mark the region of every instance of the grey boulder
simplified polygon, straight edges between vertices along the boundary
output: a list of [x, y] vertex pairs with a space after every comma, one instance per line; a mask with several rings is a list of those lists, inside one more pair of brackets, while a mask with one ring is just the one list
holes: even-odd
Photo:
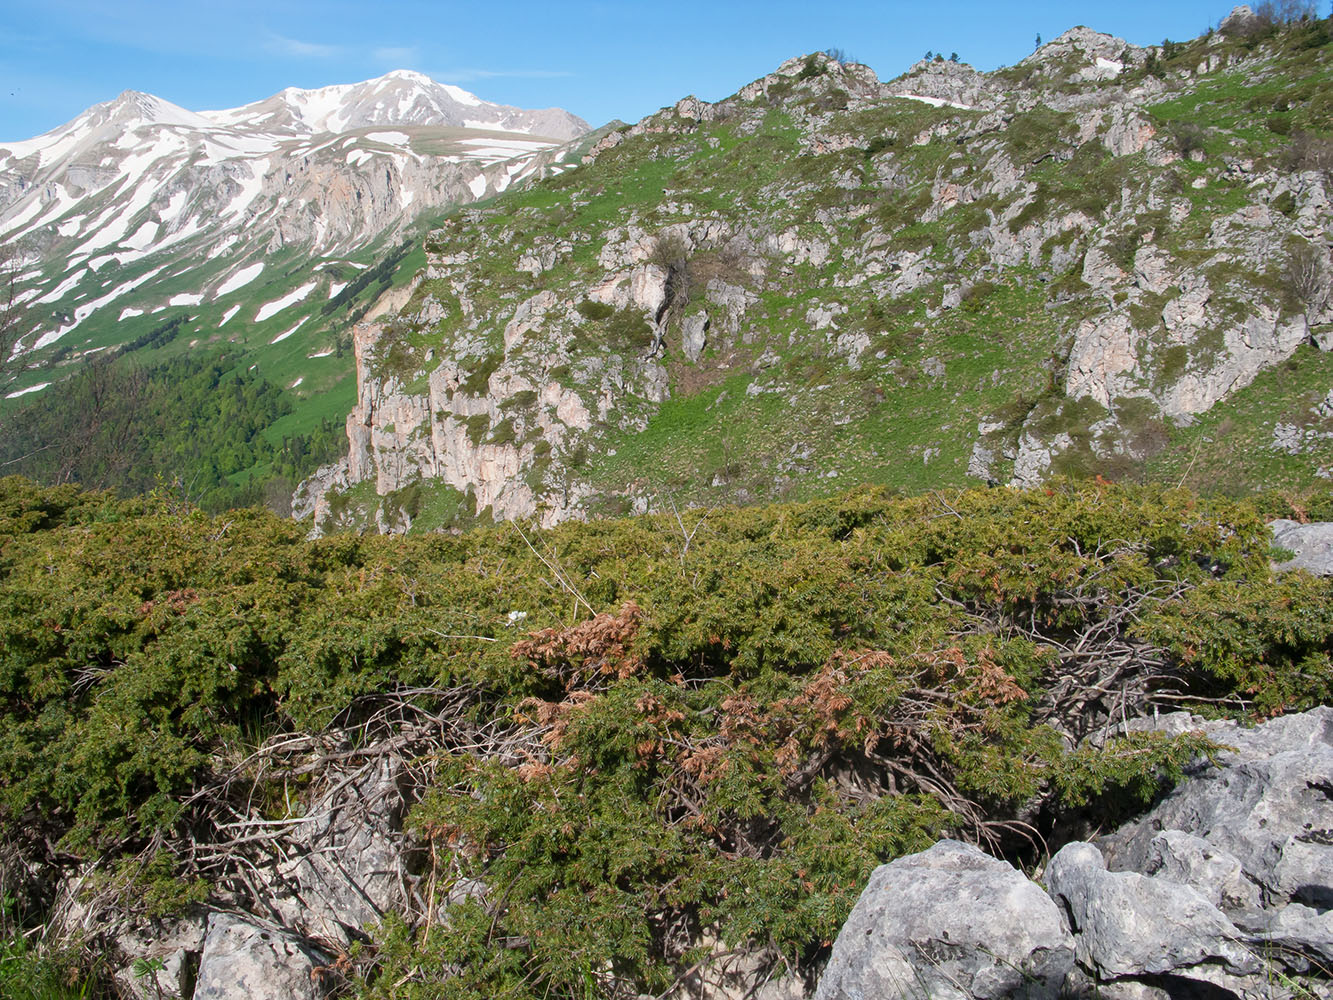
[[212, 913], [209, 919], [193, 1000], [315, 1000], [322, 995], [317, 968], [323, 964], [322, 957], [293, 935], [251, 919], [224, 913]]
[[1256, 910], [1261, 906], [1260, 892], [1255, 884], [1246, 878], [1241, 863], [1232, 855], [1201, 838], [1179, 830], [1167, 830], [1150, 840], [1145, 874], [1195, 888], [1213, 905], [1226, 912]]
[[1241, 933], [1214, 904], [1192, 887], [1135, 873], [1107, 871], [1101, 852], [1092, 844], [1077, 842], [1066, 845], [1051, 861], [1045, 874], [1050, 895], [1061, 904], [1075, 934], [1078, 964], [1102, 981], [1133, 977], [1169, 975], [1204, 982], [1216, 982], [1218, 972], [1243, 977], [1259, 973], [1263, 966], [1243, 941]]
[[837, 939], [814, 1000], [885, 1000], [927, 997], [943, 1000], [988, 1000], [1010, 996], [1035, 1000], [1055, 998], [1073, 965], [1074, 943], [1050, 897], [1008, 863], [993, 858], [971, 845], [947, 839], [918, 854], [900, 858], [875, 870]]
[[399, 788], [401, 765], [386, 760], [352, 774], [334, 775], [330, 789], [312, 804], [306, 817], [292, 828], [292, 837], [301, 853], [279, 868], [280, 886], [273, 899], [273, 908], [287, 926], [296, 927], [315, 937], [345, 945], [358, 938], [369, 927], [382, 921], [386, 913], [406, 908], [408, 902], [404, 888], [407, 863], [401, 820], [407, 807]]
[[1333, 575], [1333, 522], [1319, 522], [1303, 524], [1282, 518], [1269, 523], [1275, 546], [1295, 553], [1292, 559], [1276, 564], [1274, 568], [1280, 571], [1302, 569], [1314, 575], [1324, 576]]
[[707, 341], [707, 332], [709, 324], [709, 316], [705, 313], [697, 313], [686, 317], [681, 321], [682, 341], [682, 349], [687, 358], [692, 362], [699, 361]]

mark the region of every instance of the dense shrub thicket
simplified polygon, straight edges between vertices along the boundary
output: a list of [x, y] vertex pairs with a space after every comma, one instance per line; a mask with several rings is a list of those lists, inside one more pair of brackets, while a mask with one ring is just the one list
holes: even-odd
[[1036, 857], [1044, 836], [1112, 817], [1148, 797], [1205, 743], [1196, 737], [1099, 734], [1106, 720], [1159, 707], [1266, 716], [1330, 701], [1333, 584], [1301, 575], [1274, 578], [1260, 506], [1172, 490], [1063, 483], [1038, 491], [954, 491], [904, 499], [866, 488], [822, 502], [567, 525], [546, 533], [504, 523], [460, 536], [303, 538], [302, 527], [253, 510], [212, 517], [163, 495], [131, 500], [0, 479], [0, 820], [5, 886], [40, 920], [43, 888], [15, 873], [156, 852], [135, 893], [163, 910], [210, 892], [178, 845], [210, 837], [185, 799], [275, 735], [321, 731], [387, 691], [426, 704], [448, 691], [473, 737], [438, 754], [408, 823], [423, 845], [423, 882], [442, 899], [459, 879], [481, 879], [491, 892], [450, 909], [448, 934], [409, 914], [389, 922], [360, 956], [360, 989], [372, 996], [614, 996], [663, 991], [702, 958], [699, 941], [762, 949], [796, 967], [819, 958], [874, 865], [949, 832]]

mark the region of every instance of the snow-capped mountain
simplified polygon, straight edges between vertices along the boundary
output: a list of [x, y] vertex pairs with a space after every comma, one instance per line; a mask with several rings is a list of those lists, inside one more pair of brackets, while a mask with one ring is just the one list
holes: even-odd
[[218, 125], [272, 128], [281, 125], [308, 132], [343, 132], [366, 126], [415, 124], [496, 130], [537, 135], [568, 140], [588, 132], [588, 123], [561, 109], [527, 110], [487, 102], [456, 86], [436, 83], [429, 77], [413, 71], [397, 70], [377, 79], [349, 85], [337, 85], [311, 90], [289, 88], [267, 99], [230, 110], [203, 112], [201, 116]]
[[[289, 275], [308, 257], [310, 267], [392, 241], [425, 210], [487, 197], [536, 172], [563, 170], [561, 146], [589, 131], [586, 122], [558, 108], [533, 111], [497, 105], [414, 72], [396, 71], [374, 80], [311, 90], [289, 89], [253, 104], [222, 111], [193, 112], [151, 95], [129, 91], [93, 107], [62, 127], [27, 141], [0, 143], [0, 240], [17, 245], [24, 264], [20, 297], [31, 329], [26, 350], [60, 341], [75, 350], [134, 337], [134, 330], [107, 332], [107, 322], [150, 313], [166, 305], [197, 306], [233, 293], [262, 274], [277, 253]], [[65, 339], [79, 328], [98, 328], [93, 337]]]

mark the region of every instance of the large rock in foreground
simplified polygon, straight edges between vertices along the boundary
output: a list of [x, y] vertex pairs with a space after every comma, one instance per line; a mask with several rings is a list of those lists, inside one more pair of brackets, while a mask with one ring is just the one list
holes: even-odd
[[317, 1000], [322, 994], [318, 971], [321, 959], [293, 935], [276, 928], [262, 925], [255, 920], [224, 913], [215, 913], [210, 916], [193, 1000]]
[[1145, 816], [1099, 841], [1111, 869], [1153, 873], [1154, 840], [1164, 831], [1182, 831], [1239, 860], [1244, 876], [1262, 891], [1266, 908], [1273, 908], [1293, 901], [1326, 909], [1333, 903], [1333, 708], [1322, 707], [1297, 715], [1285, 716], [1249, 730], [1223, 721], [1200, 726], [1211, 739], [1230, 748], [1218, 755], [1217, 766], [1202, 761], [1190, 768], [1187, 779]]
[[973, 846], [948, 839], [919, 854], [901, 858], [876, 870], [839, 935], [815, 996], [817, 1000], [884, 1000], [928, 997], [949, 1000], [1002, 998], [1055, 998], [1073, 965], [1074, 943], [1050, 897], [1008, 863], [994, 859]]

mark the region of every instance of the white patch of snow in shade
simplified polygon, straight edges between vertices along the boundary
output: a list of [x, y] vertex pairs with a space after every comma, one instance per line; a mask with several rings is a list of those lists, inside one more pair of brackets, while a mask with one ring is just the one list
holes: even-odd
[[154, 163], [161, 159], [183, 151], [188, 147], [184, 138], [171, 131], [163, 130], [158, 132], [155, 141], [147, 148], [133, 153], [122, 160], [119, 166], [119, 172], [128, 178], [132, 184], [136, 184]]
[[346, 161], [349, 165], [358, 166], [367, 161], [373, 159], [373, 155], [368, 151], [360, 149], [355, 149], [347, 153]]
[[199, 305], [203, 299], [203, 294], [181, 293], [171, 297], [167, 303], [172, 306], [194, 306]]
[[6, 222], [3, 232], [8, 233], [19, 229], [25, 225], [28, 221], [41, 212], [43, 206], [39, 198], [34, 197], [24, 209]]
[[239, 234], [233, 233], [217, 243], [213, 244], [206, 253], [211, 258], [215, 258], [234, 245], [240, 240]]
[[311, 90], [288, 88], [279, 95], [301, 121], [313, 129], [336, 132], [342, 131], [345, 123], [345, 110], [342, 106], [343, 99], [350, 85], [333, 85], [327, 87]]
[[79, 198], [70, 194], [61, 184], [53, 184], [55, 197], [50, 201], [42, 205], [42, 213], [23, 228], [22, 232], [26, 233], [48, 224], [62, 215], [72, 207], [78, 204]]
[[295, 388], [301, 385], [305, 377], [301, 376], [291, 383], [290, 382], [289, 388]]
[[264, 176], [269, 166], [269, 159], [262, 159], [249, 164], [250, 176], [240, 181], [240, 191], [232, 199], [218, 214], [221, 219], [244, 211], [260, 193]]
[[326, 357], [333, 355], [336, 352], [331, 348], [318, 352], [307, 355], [308, 359], [314, 359]]
[[38, 154], [38, 166], [44, 166], [60, 158], [83, 138], [83, 132], [75, 121], [68, 129], [62, 130], [58, 129], [29, 140], [5, 143], [5, 147], [18, 161], [34, 154]]
[[304, 285], [285, 296], [279, 299], [261, 306], [256, 315], [255, 322], [263, 322], [290, 306], [305, 299], [316, 286], [317, 282], [312, 281]]
[[347, 286], [348, 282], [337, 282], [330, 285], [329, 298], [331, 299], [337, 295], [341, 290]]
[[487, 179], [483, 174], [479, 174], [466, 184], [475, 198], [480, 198], [484, 194], [487, 184]]
[[123, 321], [132, 317], [144, 315], [144, 310], [132, 307], [127, 307], [122, 310], [117, 321]]
[[52, 383], [47, 382], [20, 389], [7, 394], [6, 398], [11, 399], [42, 390], [48, 387]]
[[412, 204], [415, 199], [416, 192], [410, 188], [404, 187], [400, 189], [400, 203], [402, 208], [406, 209]]
[[270, 341], [270, 345], [279, 343], [289, 337], [310, 318], [307, 316], [298, 321], [294, 326], [278, 335]]
[[213, 296], [214, 300], [240, 288], [254, 280], [264, 270], [264, 262], [255, 262], [243, 268], [231, 276], [216, 289]]
[[201, 146], [202, 155], [196, 161], [197, 165], [208, 166], [233, 162], [276, 152], [282, 145], [281, 137], [270, 135], [232, 135], [216, 136], [204, 140]]
[[[150, 184], [139, 184], [137, 176], [131, 175], [130, 185], [135, 185], [128, 200], [113, 218], [108, 222], [90, 239], [81, 245], [80, 250], [89, 252], [119, 243], [128, 229], [133, 218], [150, 203], [156, 194], [154, 186]], [[139, 170], [140, 175], [153, 161], [145, 158]]]
[[964, 110], [977, 110], [971, 106], [939, 98], [919, 95], [903, 94], [893, 95], [905, 99], [918, 101], [933, 107], [940, 107], [944, 106]]
[[75, 235], [78, 231], [82, 222], [87, 217], [81, 214], [65, 221], [57, 227], [58, 234], [63, 237], [69, 237]]
[[185, 205], [187, 198], [187, 192], [183, 189], [172, 194], [167, 204], [160, 213], [161, 220], [165, 223], [169, 223], [179, 216]]
[[466, 119], [463, 124], [465, 128], [521, 134], [531, 134], [531, 129], [527, 127], [513, 126], [506, 126], [499, 123]]
[[553, 144], [547, 141], [511, 139], [496, 137], [477, 137], [460, 139], [460, 144], [473, 147], [478, 147], [478, 151], [500, 153], [509, 156], [524, 152], [532, 152], [550, 148]]
[[405, 133], [397, 131], [378, 131], [376, 132], [368, 133], [365, 138], [370, 141], [378, 142], [393, 145], [406, 145], [410, 143], [410, 137]]
[[234, 317], [241, 307], [239, 303], [229, 308], [218, 324], [219, 328], [227, 323], [230, 319]]
[[196, 234], [204, 228], [200, 219], [192, 218], [182, 227], [159, 241], [153, 249], [159, 251]]

